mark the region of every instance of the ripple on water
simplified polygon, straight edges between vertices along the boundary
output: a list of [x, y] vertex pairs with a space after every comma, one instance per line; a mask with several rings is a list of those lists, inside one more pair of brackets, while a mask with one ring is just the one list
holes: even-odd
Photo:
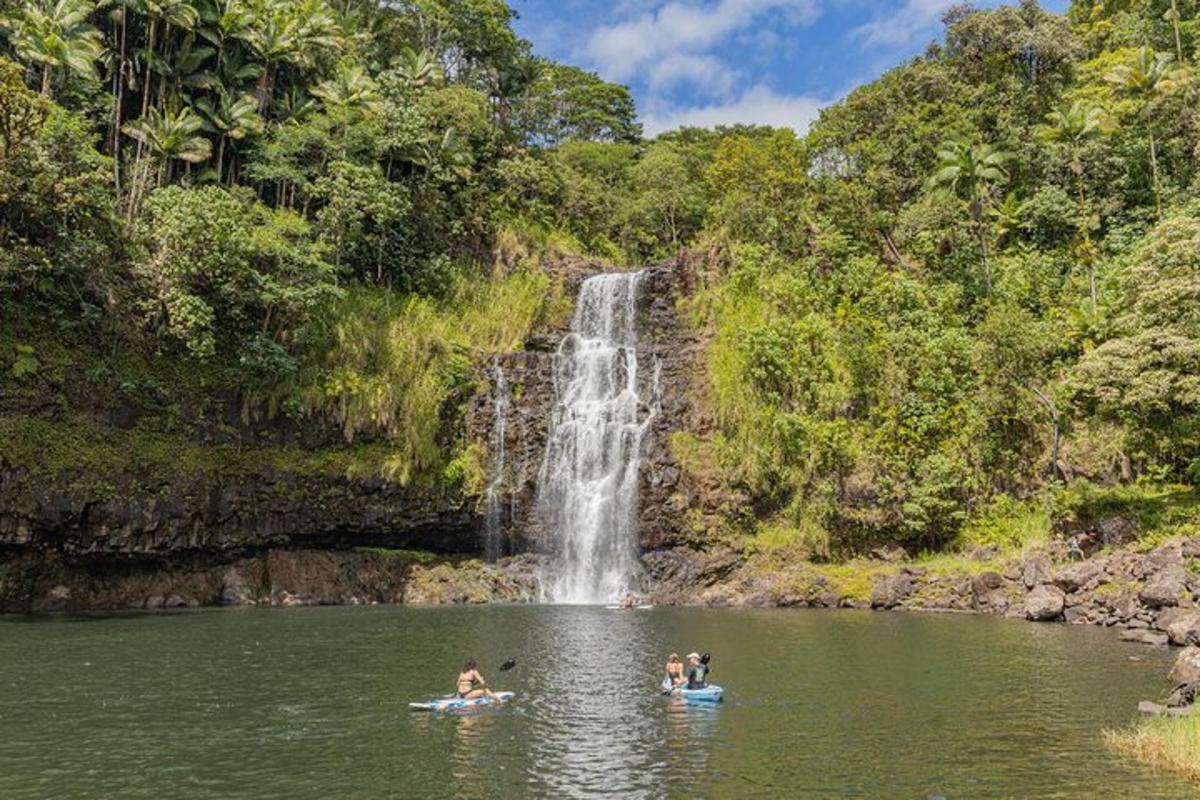
[[[146, 798], [483, 798], [838, 797], [1053, 798], [1132, 797], [1167, 800], [1195, 795], [1182, 783], [1120, 763], [1104, 754], [1100, 730], [1126, 724], [1137, 700], [1161, 691], [1169, 655], [1115, 641], [1110, 632], [982, 619], [846, 613], [668, 609], [628, 614], [593, 608], [526, 607], [473, 609], [336, 609], [260, 610], [104, 619], [0, 623], [0, 798]], [[514, 703], [461, 716], [409, 713], [406, 702], [447, 692], [464, 657], [475, 656], [494, 687], [518, 692]], [[711, 650], [715, 682], [727, 687], [726, 702], [716, 707], [683, 704], [656, 691], [666, 653]], [[519, 663], [510, 673], [496, 670], [509, 656]]]

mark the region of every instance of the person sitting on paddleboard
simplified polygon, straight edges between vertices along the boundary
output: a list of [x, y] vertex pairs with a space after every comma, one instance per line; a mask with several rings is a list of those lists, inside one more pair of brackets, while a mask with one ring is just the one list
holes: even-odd
[[702, 689], [707, 688], [707, 680], [708, 668], [706, 664], [702, 663], [701, 657], [697, 652], [688, 653], [688, 657], [689, 668], [687, 674], [687, 689]]
[[463, 667], [457, 679], [457, 698], [462, 699], [476, 699], [485, 696], [494, 699], [499, 698], [486, 687], [486, 682], [483, 677], [478, 671], [476, 662], [474, 658], [468, 658]]
[[637, 602], [635, 596], [631, 593], [627, 593], [622, 602], [622, 609], [627, 610], [635, 609]]
[[677, 653], [671, 653], [667, 660], [665, 669], [666, 673], [665, 683], [667, 684], [667, 688], [674, 688], [679, 686], [684, 683], [686, 679], [683, 674], [683, 663]]

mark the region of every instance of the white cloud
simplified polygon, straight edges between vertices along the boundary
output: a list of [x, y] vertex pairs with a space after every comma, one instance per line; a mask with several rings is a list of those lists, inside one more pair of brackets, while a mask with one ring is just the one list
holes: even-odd
[[685, 108], [667, 108], [644, 114], [642, 119], [647, 137], [683, 126], [711, 127], [734, 124], [756, 124], [777, 127], [789, 127], [802, 135], [818, 116], [819, 110], [831, 102], [819, 98], [779, 94], [761, 84], [751, 88], [738, 98], [727, 103]]
[[[721, 88], [719, 80], [716, 84], [704, 82], [705, 72], [695, 68], [705, 58], [714, 63], [706, 54], [733, 34], [751, 27], [760, 16], [773, 11], [790, 14], [793, 24], [813, 21], [819, 13], [818, 0], [718, 0], [700, 3], [674, 0], [654, 10], [623, 22], [599, 28], [591, 35], [582, 52], [608, 80], [627, 81], [642, 74], [650, 84], [690, 81], [709, 91]], [[692, 68], [681, 68], [690, 61]]]
[[674, 53], [658, 61], [651, 65], [646, 76], [647, 84], [652, 93], [664, 92], [680, 84], [687, 83], [701, 89], [711, 95], [725, 95], [732, 89], [737, 78], [737, 74], [712, 56], [686, 53]]
[[853, 34], [866, 44], [896, 46], [909, 44], [923, 37], [930, 37], [940, 26], [941, 18], [946, 11], [958, 2], [958, 0], [906, 0], [903, 7], [876, 18], [854, 30]]

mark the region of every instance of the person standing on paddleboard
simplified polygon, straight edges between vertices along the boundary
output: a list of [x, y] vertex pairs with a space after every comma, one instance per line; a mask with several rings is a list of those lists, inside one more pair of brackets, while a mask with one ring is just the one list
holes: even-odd
[[468, 657], [457, 679], [457, 696], [461, 699], [474, 699], [486, 696], [492, 699], [500, 699], [497, 695], [489, 690], [483, 677], [478, 671], [476, 660]]

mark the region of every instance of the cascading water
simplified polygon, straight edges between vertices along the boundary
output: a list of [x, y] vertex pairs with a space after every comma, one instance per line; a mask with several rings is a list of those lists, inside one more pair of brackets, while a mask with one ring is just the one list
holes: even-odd
[[561, 341], [555, 364], [556, 405], [553, 410], [546, 450], [538, 475], [538, 505], [547, 526], [555, 559], [542, 581], [546, 600], [564, 603], [600, 603], [617, 598], [630, 589], [638, 567], [638, 472], [642, 438], [653, 413], [639, 421], [639, 399], [637, 391], [636, 305], [642, 272], [598, 275], [582, 283], [570, 334]]
[[504, 512], [503, 493], [505, 478], [505, 453], [508, 415], [511, 404], [511, 394], [501, 365], [498, 358], [492, 364], [493, 420], [491, 442], [491, 463], [489, 467], [490, 480], [485, 493], [484, 557], [490, 562], [499, 558], [502, 553], [502, 516]]

